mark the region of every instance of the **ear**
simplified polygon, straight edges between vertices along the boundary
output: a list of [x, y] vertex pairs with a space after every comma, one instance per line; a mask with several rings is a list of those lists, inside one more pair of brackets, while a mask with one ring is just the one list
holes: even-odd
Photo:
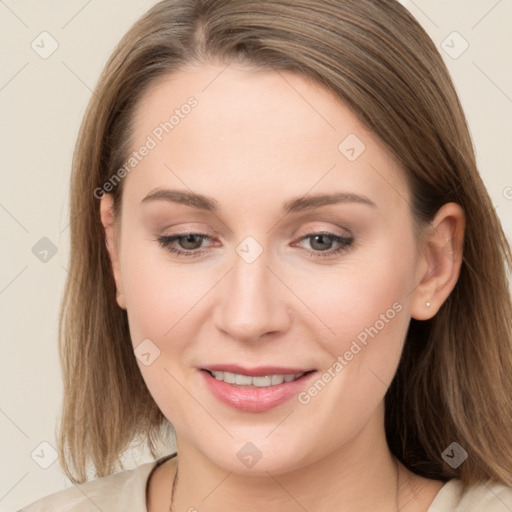
[[465, 215], [461, 206], [455, 203], [447, 203], [440, 208], [424, 237], [422, 251], [418, 268], [418, 284], [413, 293], [411, 308], [411, 316], [418, 320], [428, 320], [436, 314], [455, 286], [459, 277], [463, 254], [462, 255], [465, 224]]
[[121, 308], [126, 309], [126, 303], [122, 283], [119, 259], [119, 252], [115, 235], [113, 201], [113, 196], [110, 194], [104, 194], [100, 201], [100, 211], [101, 219], [105, 232], [105, 242], [110, 257], [113, 274], [116, 286], [116, 299], [118, 304]]

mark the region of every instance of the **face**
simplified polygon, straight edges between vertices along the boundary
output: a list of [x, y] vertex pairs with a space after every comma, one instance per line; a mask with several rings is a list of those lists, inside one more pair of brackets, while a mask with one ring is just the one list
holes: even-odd
[[[397, 367], [410, 318], [413, 298], [426, 268], [415, 239], [407, 184], [399, 166], [383, 145], [342, 102], [326, 90], [291, 73], [249, 70], [232, 64], [227, 68], [210, 65], [186, 68], [153, 86], [140, 102], [135, 116], [132, 150], [138, 152], [137, 162], [124, 179], [119, 238], [110, 247], [120, 306], [127, 309], [133, 345], [144, 380], [159, 407], [175, 428], [179, 442], [229, 471], [282, 473], [315, 461], [338, 450], [347, 449], [364, 429], [382, 427], [383, 398]], [[111, 205], [109, 195], [102, 199], [103, 212]]]

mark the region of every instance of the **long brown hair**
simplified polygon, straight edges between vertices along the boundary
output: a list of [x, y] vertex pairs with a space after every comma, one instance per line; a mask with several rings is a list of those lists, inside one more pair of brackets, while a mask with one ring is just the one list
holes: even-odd
[[[130, 29], [113, 53], [100, 78], [83, 121], [74, 156], [71, 190], [71, 247], [70, 270], [61, 310], [60, 345], [64, 384], [64, 398], [59, 437], [59, 457], [66, 474], [77, 483], [87, 479], [86, 466], [91, 463], [98, 477], [115, 471], [120, 458], [134, 440], [146, 443], [154, 457], [156, 442], [167, 435], [171, 428], [146, 388], [134, 356], [125, 311], [117, 306], [115, 287], [101, 223], [97, 191], [119, 171], [128, 155], [134, 108], [143, 93], [158, 80], [192, 62], [243, 62], [259, 68], [290, 71], [317, 82], [336, 94], [384, 142], [401, 163], [413, 195], [412, 207], [417, 226], [425, 226], [443, 204], [453, 201], [461, 205], [467, 215], [462, 267], [458, 283], [437, 314], [430, 321], [411, 321], [400, 365], [386, 396], [386, 433], [391, 450], [406, 467], [423, 476], [440, 479], [459, 478], [463, 486], [490, 480], [512, 486], [512, 309], [506, 271], [512, 267], [511, 253], [493, 205], [479, 175], [465, 117], [448, 72], [431, 39], [405, 8], [393, 0], [166, 0], [157, 4]], [[441, 454], [454, 441], [468, 451], [468, 459], [455, 470], [445, 463]], [[119, 214], [123, 181], [111, 191]]]

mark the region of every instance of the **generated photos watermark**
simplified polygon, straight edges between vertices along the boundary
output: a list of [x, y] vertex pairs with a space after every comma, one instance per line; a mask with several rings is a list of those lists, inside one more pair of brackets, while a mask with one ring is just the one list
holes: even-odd
[[187, 99], [186, 103], [175, 109], [168, 119], [158, 124], [146, 138], [144, 143], [135, 151], [133, 151], [123, 164], [101, 187], [97, 187], [93, 192], [95, 199], [100, 199], [107, 193], [112, 192], [121, 181], [154, 149], [164, 140], [165, 136], [172, 132], [192, 111], [198, 104], [198, 100], [192, 96]]
[[361, 352], [363, 348], [367, 346], [369, 341], [377, 336], [396, 316], [403, 308], [402, 303], [396, 302], [384, 313], [380, 314], [379, 319], [375, 321], [372, 325], [362, 330], [352, 342], [349, 349], [337, 357], [328, 369], [324, 371], [318, 379], [306, 390], [299, 393], [297, 397], [299, 402], [303, 405], [307, 405], [315, 397], [353, 360], [355, 356]]

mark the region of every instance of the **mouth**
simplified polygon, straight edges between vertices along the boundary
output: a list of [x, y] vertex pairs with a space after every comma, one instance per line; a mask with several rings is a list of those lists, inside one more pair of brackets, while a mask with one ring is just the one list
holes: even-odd
[[263, 387], [268, 387], [277, 386], [286, 383], [292, 382], [304, 376], [307, 372], [279, 374], [275, 374], [260, 376], [253, 376], [223, 371], [211, 371], [205, 370], [215, 379], [226, 383], [240, 386]]
[[311, 378], [318, 371], [301, 368], [261, 367], [249, 369], [234, 365], [216, 365], [199, 369], [210, 392], [224, 404], [244, 412], [265, 412], [282, 404], [297, 394], [306, 387]]

